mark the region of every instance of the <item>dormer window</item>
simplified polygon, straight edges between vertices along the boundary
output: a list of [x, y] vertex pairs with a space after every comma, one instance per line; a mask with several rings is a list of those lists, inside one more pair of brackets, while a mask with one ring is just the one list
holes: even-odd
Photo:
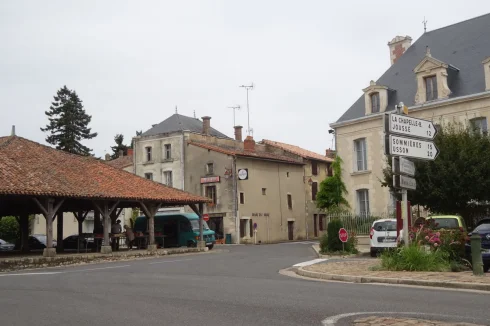
[[430, 101], [435, 100], [438, 98], [437, 85], [437, 77], [435, 76], [424, 77], [425, 86], [426, 90], [426, 101]]
[[415, 67], [414, 71], [416, 75], [417, 87], [417, 91], [415, 97], [415, 104], [422, 104], [426, 102], [442, 99], [447, 99], [451, 93], [448, 84], [448, 72], [454, 77], [450, 78], [457, 78], [455, 74], [460, 71], [459, 69], [451, 65], [445, 63], [432, 57], [429, 47], [427, 48], [426, 57]]
[[371, 81], [369, 87], [363, 89], [365, 96], [365, 114], [367, 115], [386, 111], [388, 100], [389, 88], [385, 86], [380, 85], [376, 85], [375, 81]]
[[482, 63], [484, 67], [485, 85], [485, 89], [486, 91], [490, 91], [490, 57], [487, 57]]
[[372, 113], [376, 113], [380, 112], [380, 102], [379, 93], [377, 92], [370, 94], [371, 102], [371, 111]]

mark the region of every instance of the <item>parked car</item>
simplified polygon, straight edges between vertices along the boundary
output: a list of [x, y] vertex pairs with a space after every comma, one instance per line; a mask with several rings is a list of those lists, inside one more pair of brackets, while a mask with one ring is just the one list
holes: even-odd
[[[472, 234], [477, 232], [481, 238], [481, 245], [483, 266], [484, 272], [488, 272], [490, 268], [490, 223], [484, 223], [479, 225], [470, 233], [467, 235], [471, 236]], [[467, 259], [471, 262], [471, 241], [467, 241], [465, 245], [465, 250]]]
[[393, 248], [397, 246], [397, 228], [396, 219], [381, 219], [373, 222], [372, 227], [370, 233], [370, 253], [372, 257], [376, 257], [377, 253], [388, 248]]
[[[28, 241], [29, 249], [32, 250], [38, 250], [45, 249], [46, 247], [47, 239], [46, 235], [39, 234], [35, 234], [31, 236], [30, 235]], [[15, 249], [18, 250], [21, 248], [21, 241], [22, 240], [18, 239], [15, 245]], [[57, 242], [53, 238], [53, 247], [57, 247]]]
[[433, 228], [434, 230], [445, 229], [456, 229], [463, 228], [464, 231], [468, 230], [467, 229], [466, 225], [463, 218], [459, 216], [455, 215], [433, 215], [435, 216], [431, 216], [427, 217], [427, 220], [432, 220], [436, 223], [435, 224]]
[[16, 245], [7, 242], [1, 239], [0, 240], [0, 251], [10, 251], [14, 250], [15, 246]]
[[79, 236], [77, 233], [76, 235], [72, 235], [67, 237], [63, 240], [63, 248], [66, 249], [71, 249], [75, 250], [80, 249], [91, 249], [95, 247], [94, 239], [92, 238], [86, 238], [82, 236], [80, 244], [80, 248], [78, 248], [79, 244], [78, 243]]

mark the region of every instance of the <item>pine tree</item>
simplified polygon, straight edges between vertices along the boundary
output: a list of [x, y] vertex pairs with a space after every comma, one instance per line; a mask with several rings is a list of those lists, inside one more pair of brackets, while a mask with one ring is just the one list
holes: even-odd
[[121, 150], [123, 151], [123, 155], [127, 155], [127, 149], [129, 148], [127, 145], [123, 144], [124, 140], [124, 136], [121, 134], [117, 134], [114, 138], [116, 145], [117, 146], [111, 146], [113, 153], [111, 156], [112, 159], [115, 159], [119, 157], [120, 156], [120, 152]]
[[51, 133], [46, 138], [47, 142], [56, 146], [57, 149], [71, 153], [86, 156], [91, 155], [91, 149], [81, 144], [80, 140], [91, 139], [97, 136], [97, 133], [92, 133], [88, 126], [91, 121], [91, 116], [86, 114], [82, 102], [74, 90], [70, 90], [65, 86], [57, 91], [49, 111], [44, 112], [49, 118], [49, 123], [45, 128], [41, 128], [41, 131]]

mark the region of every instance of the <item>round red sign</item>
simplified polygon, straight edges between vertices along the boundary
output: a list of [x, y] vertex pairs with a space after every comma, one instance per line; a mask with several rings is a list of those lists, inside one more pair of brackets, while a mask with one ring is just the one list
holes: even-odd
[[339, 231], [339, 239], [343, 242], [347, 242], [348, 238], [348, 233], [344, 228], [340, 228]]
[[209, 221], [209, 215], [207, 214], [203, 214], [203, 220], [205, 221]]

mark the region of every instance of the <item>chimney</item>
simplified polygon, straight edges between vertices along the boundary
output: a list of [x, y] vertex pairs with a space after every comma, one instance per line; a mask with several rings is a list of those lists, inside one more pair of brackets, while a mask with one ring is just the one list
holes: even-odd
[[205, 116], [201, 118], [203, 121], [203, 129], [202, 133], [205, 135], [209, 135], [210, 129], [210, 123], [211, 117], [207, 116]]
[[395, 38], [391, 40], [388, 44], [390, 51], [390, 57], [391, 65], [393, 65], [404, 53], [411, 45], [412, 39], [410, 36], [396, 36]]
[[235, 131], [234, 133], [235, 135], [235, 140], [240, 141], [242, 141], [242, 128], [244, 127], [240, 126], [236, 126], [234, 127]]
[[15, 125], [12, 125], [11, 136], [15, 136], [16, 135], [15, 132]]
[[247, 151], [255, 151], [255, 142], [252, 136], [247, 136], [244, 142], [244, 150]]
[[112, 158], [111, 157], [110, 154], [106, 153], [105, 156], [105, 160], [108, 161]]
[[127, 156], [133, 156], [133, 149], [132, 148], [128, 148], [127, 151]]
[[118, 156], [121, 157], [125, 156], [124, 155], [124, 151], [123, 150], [119, 150], [118, 152]]

